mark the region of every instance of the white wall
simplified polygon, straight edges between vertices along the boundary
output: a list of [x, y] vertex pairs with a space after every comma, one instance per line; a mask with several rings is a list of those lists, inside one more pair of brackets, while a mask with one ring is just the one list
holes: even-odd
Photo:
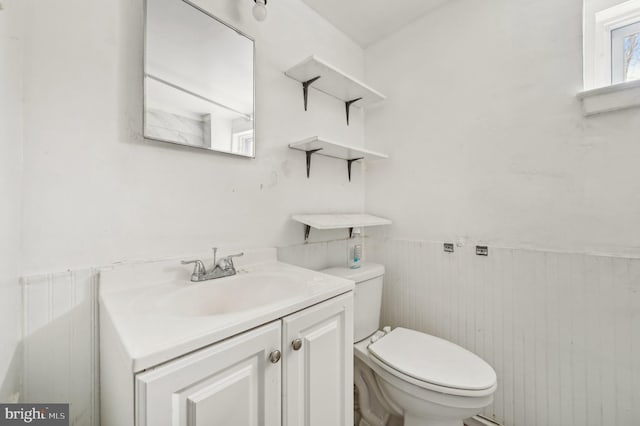
[[[257, 157], [253, 160], [142, 140], [142, 1], [87, 2], [80, 0], [20, 0], [25, 6], [24, 73], [24, 202], [23, 223], [24, 271], [24, 400], [71, 402], [72, 425], [98, 424], [96, 368], [95, 267], [123, 260], [202, 252], [213, 246], [232, 247], [289, 246], [303, 242], [303, 226], [289, 220], [292, 213], [319, 211], [360, 211], [364, 204], [363, 170], [357, 164], [350, 184], [344, 162], [320, 157], [314, 159], [311, 179], [307, 180], [304, 154], [287, 148], [288, 143], [317, 134], [357, 145], [363, 145], [363, 115], [356, 112], [350, 128], [345, 125], [344, 103], [312, 90], [308, 113], [303, 110], [301, 85], [285, 76], [284, 70], [314, 53], [359, 78], [363, 75], [364, 51], [298, 0], [269, 1], [269, 19], [258, 25], [251, 15], [252, 1], [202, 0], [198, 4], [256, 39]], [[344, 234], [312, 233], [312, 240], [343, 238]]]
[[383, 107], [366, 112], [366, 146], [389, 153], [391, 160], [368, 165], [366, 209], [394, 219], [393, 237], [441, 241], [461, 236], [503, 246], [617, 253], [640, 255], [640, 175], [637, 160], [640, 156], [640, 108], [584, 119], [576, 95], [582, 88], [582, 0], [524, 2], [503, 0], [484, 2], [455, 0], [366, 51], [366, 81], [390, 97]]
[[0, 211], [0, 325], [0, 401], [4, 402], [20, 389], [19, 378], [20, 351], [19, 341], [21, 318], [21, 295], [18, 280], [20, 276], [20, 234], [22, 155], [22, 125], [21, 82], [22, 60], [21, 38], [22, 6], [20, 0], [3, 1], [4, 10], [0, 10], [0, 200], [2, 200]]
[[289, 220], [291, 213], [317, 211], [357, 211], [363, 208], [363, 177], [358, 164], [353, 182], [348, 183], [344, 162], [320, 157], [314, 159], [311, 179], [306, 180], [304, 154], [287, 148], [288, 143], [318, 134], [354, 144], [363, 144], [363, 116], [358, 113], [349, 128], [345, 124], [343, 103], [312, 90], [309, 111], [303, 112], [301, 84], [284, 76], [284, 70], [314, 53], [357, 77], [363, 74], [363, 51], [298, 0], [284, 0], [270, 3], [268, 20], [258, 25], [251, 15], [252, 1], [202, 0], [199, 4], [256, 39], [257, 75], [257, 159], [250, 160], [142, 140], [141, 134], [142, 120], [142, 1], [88, 2], [79, 0], [27, 1], [28, 15], [25, 48], [25, 121], [24, 267], [27, 274], [64, 270], [69, 267], [101, 265], [124, 259], [201, 251], [214, 245], [242, 247], [288, 245], [303, 241], [302, 226]]
[[[385, 325], [403, 325], [444, 337], [480, 354], [495, 367], [500, 381], [494, 404], [484, 412], [507, 426], [522, 425], [548, 426], [627, 425], [640, 423], [638, 383], [640, 384], [638, 259], [640, 252], [640, 169], [636, 164], [640, 154], [640, 109], [584, 118], [576, 95], [582, 88], [582, 0], [492, 1], [454, 0], [366, 51], [366, 81], [390, 97], [384, 106], [367, 112], [365, 131], [367, 147], [389, 153], [391, 160], [368, 164], [365, 209], [395, 221], [392, 226], [369, 233], [367, 257], [387, 265], [383, 313]], [[442, 242], [457, 240], [468, 242], [453, 255], [443, 253]], [[489, 243], [489, 258], [474, 256], [472, 242]], [[575, 254], [604, 251], [615, 257]]]

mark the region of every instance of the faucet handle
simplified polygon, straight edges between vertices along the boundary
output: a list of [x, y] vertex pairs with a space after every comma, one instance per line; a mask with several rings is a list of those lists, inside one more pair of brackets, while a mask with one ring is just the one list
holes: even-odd
[[235, 269], [235, 267], [233, 263], [233, 258], [237, 257], [241, 257], [244, 256], [244, 252], [243, 252], [236, 254], [227, 256], [228, 261], [230, 262], [232, 267]]
[[195, 282], [200, 281], [203, 276], [206, 275], [206, 268], [201, 260], [192, 260], [190, 261], [181, 261], [181, 264], [186, 265], [190, 264], [194, 264], [194, 269], [191, 276], [191, 281]]
[[244, 255], [243, 251], [242, 253], [237, 254], [229, 255], [221, 259], [220, 260], [217, 264], [221, 269], [225, 270], [232, 269], [235, 271], [235, 266], [233, 262], [233, 258], [238, 257], [240, 257]]

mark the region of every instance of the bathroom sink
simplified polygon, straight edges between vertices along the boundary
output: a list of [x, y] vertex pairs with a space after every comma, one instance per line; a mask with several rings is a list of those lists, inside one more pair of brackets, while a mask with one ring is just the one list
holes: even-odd
[[156, 298], [151, 298], [144, 308], [149, 311], [171, 315], [191, 317], [225, 315], [258, 309], [283, 302], [295, 295], [298, 296], [304, 289], [297, 280], [289, 275], [268, 273], [256, 273], [235, 276], [197, 283], [186, 282], [179, 284], [181, 288]]
[[133, 372], [138, 372], [258, 326], [265, 324], [352, 290], [354, 282], [280, 262], [275, 249], [244, 250], [245, 256], [235, 260], [238, 273], [232, 276], [199, 282], [190, 281], [193, 269], [192, 265], [181, 265], [181, 259], [207, 258], [204, 256], [193, 256], [119, 265], [102, 271], [100, 277], [100, 308], [101, 334], [122, 347], [112, 349], [124, 355]]

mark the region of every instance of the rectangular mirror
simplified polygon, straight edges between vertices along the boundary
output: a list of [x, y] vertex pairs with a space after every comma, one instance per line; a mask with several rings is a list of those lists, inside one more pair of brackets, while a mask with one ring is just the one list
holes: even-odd
[[195, 5], [184, 0], [146, 0], [144, 80], [144, 137], [151, 139], [248, 157], [255, 157], [254, 124], [254, 41]]

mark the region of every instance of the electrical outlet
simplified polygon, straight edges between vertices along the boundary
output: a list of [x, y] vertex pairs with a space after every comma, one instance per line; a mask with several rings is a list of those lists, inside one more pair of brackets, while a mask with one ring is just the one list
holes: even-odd
[[488, 246], [476, 246], [476, 255], [481, 256], [488, 256], [489, 252]]
[[451, 253], [455, 252], [454, 251], [454, 244], [452, 243], [444, 243], [444, 252]]

